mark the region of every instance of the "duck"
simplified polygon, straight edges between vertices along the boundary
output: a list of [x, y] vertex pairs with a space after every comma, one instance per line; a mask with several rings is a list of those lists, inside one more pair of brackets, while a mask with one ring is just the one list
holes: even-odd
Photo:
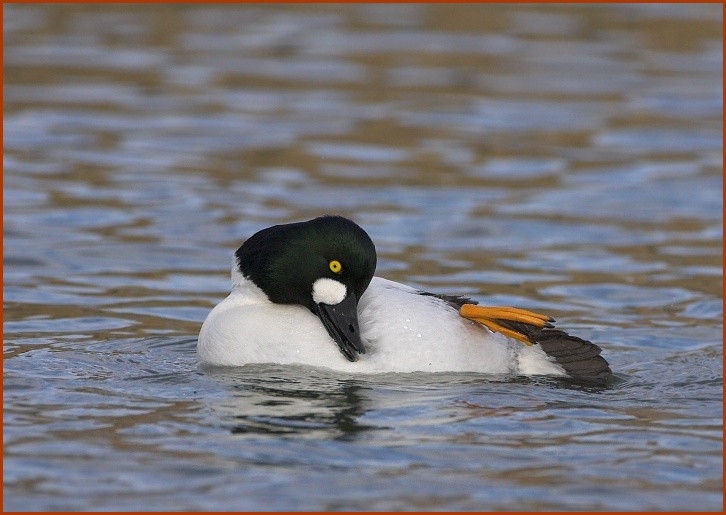
[[291, 364], [330, 369], [351, 374], [430, 372], [469, 372], [499, 376], [552, 376], [584, 383], [605, 385], [612, 375], [610, 367], [596, 344], [555, 328], [553, 317], [524, 309], [506, 306], [483, 306], [468, 297], [431, 293], [375, 275], [377, 256], [375, 245], [365, 230], [350, 219], [336, 215], [326, 215], [309, 220], [271, 226], [252, 235], [235, 251], [231, 275], [231, 293], [211, 310], [201, 326], [197, 346], [197, 357], [204, 366], [241, 366], [257, 363]]

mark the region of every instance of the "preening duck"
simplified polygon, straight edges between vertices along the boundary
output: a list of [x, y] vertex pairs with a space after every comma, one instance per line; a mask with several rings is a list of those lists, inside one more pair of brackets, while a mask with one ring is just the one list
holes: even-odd
[[564, 376], [587, 383], [604, 384], [612, 373], [597, 345], [554, 328], [552, 317], [511, 307], [485, 307], [465, 297], [434, 294], [374, 276], [377, 258], [375, 246], [368, 234], [351, 220], [338, 216], [324, 216], [308, 221], [273, 226], [255, 233], [236, 250], [232, 272], [232, 293], [210, 312], [200, 331], [197, 350], [201, 362], [214, 365], [241, 366], [250, 363], [301, 364], [355, 373], [414, 372], [477, 372], [491, 374]]

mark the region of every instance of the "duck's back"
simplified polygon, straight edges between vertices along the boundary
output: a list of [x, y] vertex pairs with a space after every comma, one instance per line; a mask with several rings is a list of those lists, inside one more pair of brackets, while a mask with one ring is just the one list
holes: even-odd
[[359, 363], [366, 371], [397, 372], [423, 371], [440, 372], [448, 371], [461, 372], [476, 372], [498, 374], [545, 374], [564, 375], [564, 370], [538, 346], [527, 347], [519, 342], [492, 333], [481, 325], [461, 317], [456, 306], [439, 297], [424, 293], [396, 282], [374, 277], [360, 301], [358, 310], [362, 336], [368, 342], [366, 355], [362, 357]]

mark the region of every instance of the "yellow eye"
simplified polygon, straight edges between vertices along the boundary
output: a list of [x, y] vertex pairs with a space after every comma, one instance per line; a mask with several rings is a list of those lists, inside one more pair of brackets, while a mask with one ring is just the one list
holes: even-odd
[[342, 266], [340, 262], [336, 260], [332, 260], [329, 264], [329, 267], [331, 271], [339, 275], [342, 271]]

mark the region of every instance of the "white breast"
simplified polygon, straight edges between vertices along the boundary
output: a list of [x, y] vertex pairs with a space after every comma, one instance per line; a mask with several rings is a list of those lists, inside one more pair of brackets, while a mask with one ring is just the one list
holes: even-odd
[[201, 328], [197, 349], [198, 357], [202, 362], [217, 365], [240, 366], [249, 363], [278, 363], [285, 364], [296, 363], [340, 369], [349, 363], [339, 350], [337, 344], [331, 339], [319, 319], [304, 307], [296, 305], [282, 305], [269, 302], [250, 301], [244, 290], [236, 289], [211, 311]]

